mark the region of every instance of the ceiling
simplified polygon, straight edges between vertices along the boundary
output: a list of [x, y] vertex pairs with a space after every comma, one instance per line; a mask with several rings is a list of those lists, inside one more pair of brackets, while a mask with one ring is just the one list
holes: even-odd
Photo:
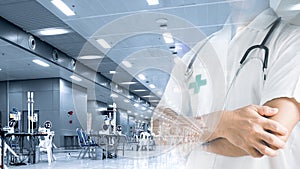
[[[124, 0], [90, 0], [86, 1], [80, 0], [63, 0], [77, 15], [71, 16], [66, 16], [53, 5], [50, 0], [0, 0], [0, 16], [19, 27], [25, 32], [31, 34], [93, 70], [102, 76], [112, 81], [111, 85], [96, 83], [96, 89], [90, 79], [85, 79], [80, 85], [93, 89], [93, 93], [105, 93], [100, 96], [96, 94], [89, 94], [89, 99], [104, 102], [109, 102], [113, 99], [119, 107], [132, 113], [142, 111], [146, 112], [142, 119], [151, 116], [152, 110], [159, 100], [164, 90], [174, 63], [174, 57], [181, 57], [193, 47], [197, 42], [220, 29], [225, 22], [230, 12], [229, 4], [237, 0], [160, 0], [160, 5], [149, 6], [145, 0]], [[58, 77], [72, 81], [69, 77], [73, 72], [46, 60], [51, 66], [46, 69], [32, 63], [32, 59], [39, 56], [22, 49], [10, 43], [0, 40], [0, 69], [0, 81], [10, 80], [31, 79]], [[279, 14], [295, 24], [300, 25], [300, 16], [299, 11], [291, 11], [287, 9], [292, 5], [298, 3], [297, 0], [272, 0], [272, 4], [276, 7]], [[47, 28], [65, 28], [70, 32], [62, 35], [45, 36], [38, 34], [40, 30]], [[169, 44], [164, 41], [162, 34], [169, 31], [174, 36], [174, 43]], [[97, 39], [105, 39], [112, 48], [106, 49], [97, 44]], [[99, 59], [85, 60], [78, 58], [85, 55], [95, 55], [103, 57]], [[136, 102], [141, 104], [140, 109], [132, 105]], [[111, 87], [113, 91], [118, 97], [111, 97]], [[140, 79], [138, 74], [143, 74], [147, 79]], [[124, 84], [124, 82], [134, 82], [134, 84]], [[135, 90], [146, 90], [141, 93]], [[155, 88], [150, 88], [151, 84], [155, 85]], [[124, 102], [127, 98], [131, 102]], [[116, 70], [115, 74], [109, 73]]]

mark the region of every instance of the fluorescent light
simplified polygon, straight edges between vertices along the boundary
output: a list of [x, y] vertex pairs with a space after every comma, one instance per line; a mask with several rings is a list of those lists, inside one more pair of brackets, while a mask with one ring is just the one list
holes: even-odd
[[41, 66], [45, 67], [49, 67], [50, 65], [38, 59], [35, 59], [31, 61]]
[[125, 85], [130, 85], [138, 83], [136, 82], [121, 82], [123, 83], [119, 83]]
[[174, 43], [173, 37], [171, 33], [167, 32], [162, 34], [164, 35], [163, 36], [165, 43]]
[[72, 75], [71, 74], [70, 78], [76, 81], [82, 81], [82, 79], [76, 76]]
[[158, 5], [159, 4], [159, 0], [147, 0], [148, 5]]
[[116, 71], [109, 71], [109, 74], [116, 74]]
[[147, 80], [146, 79], [145, 75], [141, 74], [138, 75], [139, 79], [143, 80]]
[[114, 93], [113, 92], [110, 96], [113, 98], [118, 98], [118, 95]]
[[157, 87], [153, 84], [150, 84], [149, 87], [153, 89]]
[[101, 59], [105, 56], [93, 55], [87, 55], [83, 56], [80, 56], [79, 59], [87, 60], [100, 59]]
[[44, 36], [59, 35], [65, 34], [71, 32], [69, 29], [61, 28], [44, 28], [46, 29], [41, 29], [37, 31], [37, 34]]
[[73, 16], [75, 15], [74, 11], [71, 10], [63, 1], [59, 0], [52, 0], [51, 3], [53, 4], [62, 12], [67, 16]]
[[296, 4], [291, 7], [290, 10], [295, 11], [300, 10], [300, 3], [298, 4]]
[[137, 89], [132, 91], [139, 92], [144, 92], [148, 90], [141, 89]]
[[145, 98], [151, 98], [156, 96], [151, 95], [147, 95], [145, 96], [141, 96]]
[[108, 49], [112, 47], [103, 39], [98, 39], [96, 40], [98, 44], [100, 44], [103, 48]]
[[132, 67], [132, 64], [128, 61], [122, 61], [122, 63], [125, 67], [130, 68]]

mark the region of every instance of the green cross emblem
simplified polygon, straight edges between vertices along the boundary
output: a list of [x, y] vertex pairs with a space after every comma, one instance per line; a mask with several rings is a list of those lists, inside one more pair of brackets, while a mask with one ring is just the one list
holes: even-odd
[[206, 85], [207, 83], [206, 79], [202, 80], [201, 78], [201, 74], [197, 75], [196, 76], [196, 80], [195, 82], [191, 82], [189, 85], [189, 89], [195, 88], [194, 89], [194, 94], [198, 94], [200, 90], [200, 87]]

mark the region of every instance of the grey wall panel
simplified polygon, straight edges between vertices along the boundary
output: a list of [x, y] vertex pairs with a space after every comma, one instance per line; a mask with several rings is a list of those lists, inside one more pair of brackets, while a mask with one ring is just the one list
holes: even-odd
[[[23, 102], [26, 102], [25, 101], [25, 100], [23, 101], [23, 100], [22, 92], [9, 92], [9, 111], [10, 111], [14, 108], [16, 108], [21, 111], [21, 110], [25, 110], [25, 107], [23, 107]], [[27, 106], [26, 109], [27, 111]]]
[[0, 121], [2, 126], [6, 125], [7, 123], [7, 103], [6, 88], [6, 82], [0, 82], [0, 110], [1, 116], [0, 114], [1, 118]]
[[22, 92], [22, 84], [20, 80], [18, 83], [17, 83], [13, 81], [11, 83], [10, 81], [9, 87], [9, 91], [12, 92]]
[[52, 101], [53, 105], [52, 103], [52, 110], [55, 111], [59, 111], [60, 109], [60, 91], [58, 90], [53, 90], [52, 93], [53, 96]]
[[53, 92], [49, 90], [45, 91], [36, 91], [34, 94], [34, 105], [35, 109], [39, 110], [48, 111], [52, 111], [53, 105]]
[[[76, 136], [76, 128], [86, 128], [87, 110], [87, 89], [73, 84], [69, 82], [62, 79], [61, 78], [59, 82], [60, 84], [60, 124], [59, 131], [58, 131], [60, 135], [60, 144], [66, 143], [65, 142], [66, 135], [67, 136]], [[73, 115], [69, 115], [68, 113], [69, 111], [73, 111]]]
[[32, 80], [26, 81], [22, 81], [22, 85], [23, 91], [42, 91], [53, 90], [53, 84], [52, 86], [53, 82], [54, 84], [53, 79], [39, 79], [37, 80]]

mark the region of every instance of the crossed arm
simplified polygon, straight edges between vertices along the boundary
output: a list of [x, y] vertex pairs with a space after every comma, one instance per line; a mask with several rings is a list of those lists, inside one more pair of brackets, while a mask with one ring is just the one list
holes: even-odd
[[[289, 98], [277, 98], [265, 103], [263, 107], [252, 105], [233, 111], [224, 112], [219, 124], [215, 131], [209, 139], [210, 142], [204, 146], [205, 150], [219, 154], [229, 156], [237, 156], [250, 155], [254, 157], [260, 157], [264, 155], [273, 156], [277, 156], [277, 149], [284, 148], [285, 143], [288, 139], [290, 134], [297, 123], [300, 119], [300, 104], [295, 99]], [[237, 118], [241, 115], [248, 116], [248, 120], [245, 121], [246, 118], [239, 122], [238, 121], [234, 122], [234, 119], [241, 120]], [[253, 112], [258, 112], [261, 116], [254, 116]], [[281, 125], [286, 127], [287, 131], [283, 128], [277, 128]], [[267, 107], [278, 108], [276, 109], [270, 109]], [[269, 120], [274, 120], [273, 122]]]

